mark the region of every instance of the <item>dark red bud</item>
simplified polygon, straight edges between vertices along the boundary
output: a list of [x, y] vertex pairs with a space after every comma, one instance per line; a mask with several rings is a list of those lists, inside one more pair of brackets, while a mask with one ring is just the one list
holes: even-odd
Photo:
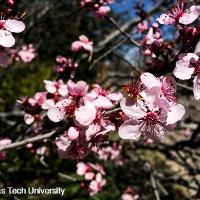
[[151, 43], [151, 48], [152, 52], [156, 55], [159, 55], [161, 46], [162, 46], [160, 41], [158, 40], [154, 40], [152, 44]]
[[197, 36], [198, 32], [197, 34], [197, 29], [194, 27], [188, 27], [185, 32], [185, 35], [186, 39], [192, 39]]

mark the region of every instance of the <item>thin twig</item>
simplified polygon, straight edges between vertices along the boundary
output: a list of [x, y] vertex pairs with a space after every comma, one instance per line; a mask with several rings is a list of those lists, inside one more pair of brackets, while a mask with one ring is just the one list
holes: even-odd
[[74, 177], [64, 174], [60, 172], [58, 172], [58, 176], [65, 179], [75, 182], [77, 181]]
[[178, 86], [187, 90], [192, 91], [193, 91], [193, 88], [188, 86], [181, 83], [177, 83], [177, 87]]
[[31, 138], [28, 138], [22, 141], [16, 142], [6, 145], [2, 147], [0, 147], [0, 152], [6, 150], [15, 148], [23, 146], [29, 143], [31, 143], [43, 140], [51, 137], [55, 134], [56, 134], [56, 131], [52, 131], [52, 132], [47, 133], [43, 135], [39, 135]]
[[138, 47], [142, 46], [139, 44], [141, 43], [139, 43], [131, 38], [132, 37], [128, 34], [123, 30], [122, 30], [115, 20], [111, 17], [107, 16], [104, 17], [107, 19], [114, 27], [115, 25], [115, 29], [116, 27], [124, 37], [125, 36], [130, 43]]
[[120, 59], [127, 63], [130, 67], [135, 69], [136, 71], [141, 72], [141, 70], [137, 67], [131, 64], [131, 62], [130, 62], [126, 59], [120, 55], [113, 51], [113, 54]]
[[99, 61], [100, 61], [105, 57], [109, 55], [111, 52], [112, 54], [112, 50], [113, 51], [122, 45], [127, 39], [128, 38], [125, 38], [122, 40], [107, 51], [95, 60], [93, 62], [89, 68], [90, 71]]

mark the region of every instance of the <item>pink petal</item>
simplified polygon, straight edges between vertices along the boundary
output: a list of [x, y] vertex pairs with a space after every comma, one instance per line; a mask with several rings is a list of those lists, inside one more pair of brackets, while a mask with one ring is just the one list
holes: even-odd
[[98, 124], [94, 123], [96, 124], [93, 124], [89, 125], [88, 129], [85, 131], [86, 139], [87, 140], [89, 140], [102, 129], [101, 128]]
[[141, 135], [141, 122], [140, 122], [136, 120], [131, 120], [127, 121], [122, 125], [119, 128], [118, 133], [120, 138], [125, 139], [131, 139], [135, 140], [139, 138]]
[[157, 21], [161, 24], [168, 25], [174, 24], [176, 20], [168, 15], [167, 14], [163, 14], [158, 18], [157, 17]]
[[84, 35], [80, 35], [79, 38], [80, 41], [86, 43], [89, 41], [88, 37]]
[[25, 114], [24, 116], [24, 120], [27, 125], [28, 125], [32, 124], [35, 120], [35, 119], [32, 115], [28, 114]]
[[77, 165], [77, 169], [76, 173], [81, 176], [85, 174], [88, 169], [88, 167], [85, 163], [81, 162], [80, 161]]
[[181, 120], [185, 113], [185, 109], [183, 105], [174, 103], [173, 102], [170, 106], [170, 111], [168, 112], [167, 119], [167, 125], [176, 123], [177, 122]]
[[12, 47], [15, 43], [15, 39], [9, 31], [5, 30], [0, 30], [0, 45], [4, 47]]
[[126, 97], [128, 98], [123, 98], [121, 102], [120, 103], [121, 108], [123, 112], [124, 112], [126, 116], [130, 118], [137, 119], [144, 117], [146, 114], [145, 112], [141, 110], [141, 107], [136, 105], [134, 100], [131, 100], [133, 99]]
[[117, 102], [121, 100], [123, 96], [121, 93], [111, 93], [107, 95], [107, 98], [114, 102]]
[[58, 93], [62, 96], [67, 96], [68, 94], [68, 92], [67, 85], [63, 84], [59, 86]]
[[65, 113], [60, 110], [60, 109], [55, 106], [51, 107], [50, 107], [47, 113], [47, 115], [51, 121], [55, 122], [56, 123], [61, 121], [62, 119], [63, 121], [64, 115]]
[[94, 101], [93, 102], [94, 105], [99, 108], [109, 109], [113, 107], [114, 105], [112, 103], [107, 97], [99, 95], [97, 99]]
[[85, 96], [86, 95], [88, 90], [88, 86], [86, 82], [82, 81], [81, 81], [77, 82], [77, 83], [74, 89], [74, 90], [77, 96]]
[[185, 25], [187, 25], [192, 23], [199, 17], [200, 13], [200, 6], [191, 6], [189, 10], [188, 8], [184, 13], [179, 19], [179, 22]]
[[192, 67], [190, 67], [190, 63], [191, 62], [187, 61], [180, 60], [176, 62], [176, 66], [173, 72], [174, 75], [178, 78], [182, 80], [186, 80], [191, 78], [191, 77], [194, 72], [194, 68]]
[[74, 52], [76, 52], [80, 51], [83, 45], [83, 43], [79, 41], [74, 41], [76, 42], [73, 42], [71, 46], [71, 50]]
[[147, 72], [148, 73], [143, 73], [140, 77], [141, 81], [145, 86], [147, 89], [150, 89], [154, 87], [161, 87], [161, 83], [159, 79], [157, 78], [152, 74]]
[[17, 20], [10, 19], [6, 20], [4, 27], [6, 27], [4, 28], [10, 31], [15, 33], [19, 33], [23, 31], [24, 31], [25, 27], [25, 24], [22, 22]]
[[57, 90], [55, 86], [55, 83], [53, 81], [45, 80], [44, 79], [45, 86], [45, 90], [46, 88], [47, 92], [54, 94]]
[[199, 74], [196, 76], [195, 77], [193, 81], [193, 89], [194, 97], [198, 100], [200, 100], [200, 74]]
[[74, 127], [70, 127], [67, 132], [68, 137], [72, 142], [72, 140], [76, 140], [77, 139], [79, 135], [79, 131]]
[[90, 104], [83, 106], [82, 106], [78, 108], [75, 112], [75, 120], [82, 126], [88, 126], [95, 120], [96, 116], [96, 108], [92, 105], [88, 105]]

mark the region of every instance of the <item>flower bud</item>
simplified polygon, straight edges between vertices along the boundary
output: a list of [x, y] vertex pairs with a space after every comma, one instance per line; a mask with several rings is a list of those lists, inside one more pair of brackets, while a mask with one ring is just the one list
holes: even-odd
[[194, 27], [188, 27], [185, 32], [185, 35], [186, 39], [191, 39], [197, 36], [197, 29]]
[[154, 40], [152, 44], [151, 43], [151, 48], [152, 52], [156, 55], [159, 55], [161, 46], [161, 42], [158, 40]]

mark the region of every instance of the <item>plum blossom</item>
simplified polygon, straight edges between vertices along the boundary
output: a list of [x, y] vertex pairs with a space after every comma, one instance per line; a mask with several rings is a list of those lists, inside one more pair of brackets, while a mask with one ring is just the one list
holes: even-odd
[[99, 158], [99, 159], [104, 160], [114, 160], [118, 158], [119, 158], [121, 152], [122, 146], [115, 143], [111, 146], [103, 147], [101, 149], [97, 149], [95, 146], [93, 149], [93, 151], [96, 152]]
[[200, 6], [192, 6], [188, 9], [184, 10], [184, 2], [179, 2], [181, 3], [177, 3], [168, 13], [164, 14], [161, 15], [157, 20], [160, 24], [171, 25], [177, 23], [177, 22], [182, 24], [187, 25], [192, 23], [199, 17], [200, 13]]
[[1, 19], [0, 22], [0, 45], [4, 47], [12, 47], [15, 43], [15, 39], [12, 34], [12, 32], [15, 33], [19, 33], [25, 30], [25, 24], [22, 22], [18, 20], [14, 19], [6, 19], [8, 20]]
[[90, 56], [90, 60], [91, 59], [93, 51], [93, 42], [88, 39], [85, 35], [80, 35], [79, 38], [79, 40], [75, 41], [71, 44], [71, 50], [74, 52], [78, 52], [82, 49], [83, 49], [89, 52]]
[[32, 61], [37, 55], [36, 50], [33, 45], [34, 44], [29, 44], [27, 45], [23, 45], [21, 49], [18, 51], [18, 55], [24, 63], [28, 63], [32, 62]]
[[67, 83], [67, 87], [68, 91], [71, 96], [86, 96], [87, 92], [89, 87], [86, 82], [82, 81], [77, 81], [79, 82], [75, 83], [71, 80], [70, 79]]
[[70, 105], [72, 101], [69, 97], [68, 99], [64, 99], [60, 101], [58, 101], [55, 105], [50, 107], [48, 110], [47, 115], [51, 121], [55, 122], [56, 123], [62, 121], [67, 113], [67, 109]]
[[89, 191], [90, 196], [93, 196], [103, 189], [103, 188], [106, 184], [106, 180], [104, 179], [105, 173], [103, 167], [99, 165], [97, 165], [90, 163], [79, 162], [78, 164], [77, 162], [77, 171], [76, 171], [79, 176], [84, 176], [84, 177], [86, 181], [84, 184], [84, 181], [81, 185], [86, 189]]
[[142, 33], [146, 31], [147, 29], [148, 31], [148, 22], [145, 20], [143, 21], [139, 23], [138, 22], [137, 29], [138, 31]]
[[87, 8], [87, 9], [95, 11], [96, 15], [99, 17], [103, 17], [107, 15], [111, 10], [109, 6], [107, 5], [110, 4], [111, 4], [115, 2], [115, 0], [96, 0], [98, 1], [90, 0], [82, 0], [81, 3], [81, 7]]
[[200, 98], [200, 60], [199, 56], [200, 50], [198, 45], [200, 44], [198, 42], [196, 49], [194, 53], [180, 54], [179, 57], [180, 61], [179, 59], [176, 63], [176, 66], [173, 72], [174, 75], [178, 78], [182, 80], [187, 80], [191, 78], [194, 73], [195, 76], [193, 82], [193, 90], [194, 96], [198, 101]]
[[130, 187], [128, 187], [123, 193], [121, 197], [121, 200], [137, 200], [141, 197]]
[[[145, 88], [141, 93], [142, 98], [137, 100], [127, 97], [123, 98], [120, 105], [122, 110], [125, 114], [127, 118], [123, 124], [119, 128], [119, 136], [124, 139], [132, 139], [137, 140], [141, 135], [148, 140], [155, 141], [164, 141], [164, 131], [168, 129], [168, 126], [174, 125], [178, 121], [184, 116], [185, 110], [183, 106], [174, 102], [174, 89], [166, 87], [166, 80], [163, 82], [149, 73], [143, 73], [140, 78], [142, 83], [144, 84]], [[170, 84], [173, 85], [173, 81], [170, 82]]]
[[66, 83], [65, 85], [62, 80], [56, 81], [54, 81], [44, 80], [46, 91], [52, 94], [53, 94], [57, 92], [58, 94], [62, 96], [66, 96], [68, 95], [68, 91]]
[[111, 92], [100, 87], [99, 85], [95, 84], [93, 90], [92, 89], [90, 93], [88, 93], [84, 99], [85, 104], [89, 103], [94, 105], [99, 108], [108, 109], [113, 107], [122, 99], [122, 95], [119, 91], [119, 93], [111, 93]]
[[78, 63], [74, 62], [72, 59], [64, 57], [64, 56], [59, 55], [57, 56], [56, 57], [56, 64], [54, 68], [55, 68], [55, 71], [61, 73], [65, 72], [65, 70], [74, 70], [78, 67]]

